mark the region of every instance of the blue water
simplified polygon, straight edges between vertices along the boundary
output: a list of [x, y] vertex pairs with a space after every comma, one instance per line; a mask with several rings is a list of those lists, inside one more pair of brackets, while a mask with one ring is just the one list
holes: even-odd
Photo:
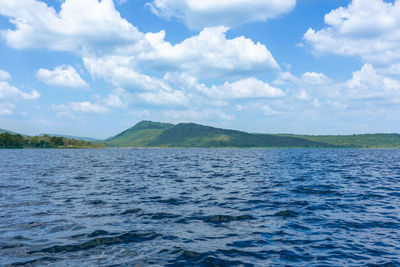
[[269, 266], [400, 266], [400, 150], [314, 150], [154, 149], [108, 149], [102, 150], [0, 150], [0, 265], [103, 266]]

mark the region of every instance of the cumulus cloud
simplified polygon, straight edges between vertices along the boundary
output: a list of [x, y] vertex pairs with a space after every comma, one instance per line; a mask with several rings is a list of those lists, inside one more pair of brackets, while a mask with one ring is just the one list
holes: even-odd
[[140, 68], [152, 69], [160, 72], [169, 71], [176, 71], [185, 72], [201, 78], [236, 76], [241, 76], [280, 69], [278, 65], [266, 46], [243, 37], [231, 39], [227, 39], [225, 35], [227, 28], [223, 27], [205, 29], [195, 36], [191, 37], [176, 45], [172, 45], [164, 40], [166, 32], [152, 33], [145, 34], [145, 38], [151, 48], [145, 50], [139, 53], [136, 51], [126, 51], [121, 54], [115, 54], [100, 56], [87, 55], [83, 57], [84, 65], [92, 75], [103, 78], [118, 87], [152, 90], [160, 88], [167, 89], [168, 86], [158, 79], [141, 73]]
[[222, 85], [218, 86], [214, 85], [209, 88], [203, 85], [199, 86], [198, 89], [210, 97], [214, 97], [222, 99], [228, 99], [251, 98], [270, 98], [283, 97], [284, 93], [281, 89], [271, 86], [267, 83], [252, 77], [250, 78], [243, 79], [232, 83], [226, 82]]
[[141, 61], [154, 68], [162, 70], [168, 69], [169, 70], [174, 69], [184, 71], [200, 77], [208, 77], [228, 75], [241, 75], [269, 70], [278, 70], [279, 66], [266, 46], [260, 43], [255, 43], [251, 40], [242, 36], [232, 39], [227, 39], [225, 34], [228, 28], [222, 27], [205, 28], [197, 35], [189, 38], [180, 43], [173, 45], [165, 41], [165, 32], [153, 33], [146, 33], [145, 38], [150, 44], [153, 49], [146, 53], [142, 53], [139, 57]]
[[159, 79], [141, 73], [135, 69], [133, 58], [129, 56], [121, 56], [109, 55], [111, 56], [97, 57], [84, 57], [83, 60], [85, 66], [94, 77], [100, 77], [113, 84], [114, 86], [132, 89], [137, 91], [146, 90], [155, 90], [159, 89], [170, 90], [170, 88]]
[[[252, 77], [272, 71], [279, 71], [280, 67], [266, 46], [243, 36], [228, 38], [226, 33], [231, 25], [205, 28], [195, 35], [175, 44], [166, 41], [166, 33], [162, 31], [157, 33], [141, 33], [137, 28], [121, 17], [112, 0], [66, 0], [62, 2], [59, 13], [42, 1], [33, 0], [7, 1], [0, 0], [0, 14], [9, 18], [15, 28], [2, 32], [9, 46], [16, 48], [46, 49], [71, 52], [81, 57], [84, 65], [93, 78], [103, 79], [115, 88], [109, 95], [95, 99], [96, 103], [86, 102], [73, 102], [62, 105], [52, 105], [60, 113], [76, 112], [97, 113], [107, 112], [111, 108], [123, 108], [134, 102], [160, 106], [181, 106], [198, 105], [202, 104], [215, 107], [228, 105], [227, 100], [243, 98], [278, 98], [284, 95], [282, 90], [265, 82]], [[73, 67], [63, 65], [52, 69], [41, 69], [36, 73], [39, 80], [50, 85], [74, 88], [88, 88], [87, 84]], [[295, 6], [295, 0], [275, 1], [245, 1], [224, 1], [223, 8], [229, 6], [237, 10], [250, 6], [262, 11], [263, 15], [257, 18], [237, 20], [239, 24], [249, 21], [268, 19], [288, 11]], [[202, 2], [198, 1], [197, 5], [205, 5], [205, 9], [222, 8], [212, 2]], [[204, 84], [210, 78], [220, 81], [216, 85]], [[129, 97], [120, 92], [125, 89]]]
[[391, 64], [400, 60], [400, 1], [396, 1], [392, 3], [381, 0], [354, 0], [346, 7], [341, 7], [332, 11], [325, 16], [326, 27], [320, 30], [316, 30], [311, 28], [306, 32], [303, 38], [312, 48], [316, 54], [330, 53], [348, 56], [355, 56], [359, 57], [365, 62], [377, 64]]
[[47, 6], [44, 2], [33, 0], [20, 0], [16, 1], [0, 0], [0, 14], [11, 18], [9, 21], [15, 25], [15, 30], [9, 30], [4, 33], [7, 43], [14, 48], [47, 48], [59, 51], [75, 51], [80, 50], [95, 49], [99, 47], [103, 49], [117, 45], [134, 43], [143, 38], [142, 34], [126, 20], [121, 18], [120, 14], [115, 8], [112, 0], [103, 0], [99, 2], [98, 0], [66, 0], [61, 6], [61, 10], [58, 14], [52, 7]]
[[32, 100], [37, 99], [40, 97], [40, 93], [38, 91], [34, 90], [30, 93], [25, 93], [19, 90], [18, 88], [11, 85], [8, 82], [4, 81], [0, 81], [0, 99], [5, 99], [26, 100]]
[[385, 69], [376, 69], [371, 63], [365, 63], [360, 70], [354, 71], [351, 78], [346, 81], [334, 81], [322, 73], [317, 73], [309, 72], [297, 77], [289, 73], [283, 73], [274, 83], [282, 86], [286, 86], [291, 95], [300, 100], [310, 102], [316, 107], [320, 107], [325, 104], [331, 105], [336, 109], [340, 107], [345, 108], [355, 106], [364, 101], [369, 101], [373, 100], [374, 103], [369, 103], [369, 105], [384, 105], [400, 101], [400, 79], [388, 76]]
[[10, 75], [11, 74], [3, 70], [0, 70], [0, 81], [4, 81], [11, 80], [12, 76]]
[[199, 29], [206, 27], [223, 25], [228, 26], [235, 26], [250, 22], [261, 21], [274, 18], [282, 14], [290, 12], [296, 6], [296, 0], [271, 0], [267, 1], [263, 0], [221, 0], [217, 1], [213, 0], [155, 0], [148, 4], [156, 15], [169, 18], [174, 17], [180, 19], [190, 28]]
[[8, 80], [11, 80], [12, 78], [11, 74], [5, 71], [0, 70], [0, 99], [3, 103], [0, 103], [0, 115], [10, 115], [14, 113], [13, 110], [15, 106], [12, 102], [20, 100], [34, 100], [39, 98], [41, 94], [37, 91], [33, 89], [31, 93], [26, 93], [22, 91], [16, 87], [9, 84]]
[[277, 85], [281, 85], [294, 84], [299, 86], [299, 87], [303, 86], [307, 86], [326, 85], [332, 82], [332, 80], [324, 74], [322, 73], [313, 72], [309, 72], [303, 73], [300, 77], [296, 77], [296, 76], [289, 72], [283, 72], [279, 73], [278, 77], [274, 82], [273, 80], [273, 84]]
[[215, 102], [218, 103], [224, 103], [219, 100], [222, 100], [246, 98], [276, 98], [284, 96], [284, 92], [279, 88], [271, 86], [267, 83], [252, 77], [238, 80], [234, 82], [226, 82], [221, 85], [214, 85], [208, 86], [198, 81], [198, 79], [186, 73], [168, 73], [162, 78], [172, 87], [177, 88], [182, 90], [185, 89], [193, 91], [198, 91], [202, 93], [210, 99], [220, 99]]
[[53, 104], [52, 107], [55, 110], [59, 112], [59, 114], [64, 114], [64, 115], [71, 112], [90, 113], [95, 113], [99, 114], [106, 113], [110, 111], [107, 107], [102, 106], [98, 104], [92, 103], [88, 101], [84, 101], [86, 102], [72, 102], [68, 104], [58, 104], [60, 105]]
[[[59, 13], [42, 1], [32, 0], [10, 1], [0, 0], [0, 14], [9, 17], [11, 22], [16, 27], [3, 32], [8, 45], [17, 48], [33, 48], [72, 52], [82, 58], [84, 66], [93, 78], [100, 78], [112, 84], [114, 88], [124, 88], [132, 95], [129, 100], [114, 91], [105, 97], [97, 99], [97, 103], [109, 108], [127, 107], [131, 103], [143, 102], [151, 105], [164, 106], [187, 106], [198, 100], [190, 94], [196, 94], [201, 98], [207, 97], [211, 100], [203, 102], [215, 106], [224, 103], [225, 99], [271, 97], [278, 97], [284, 95], [281, 90], [255, 78], [250, 78], [269, 71], [277, 71], [281, 68], [265, 45], [242, 36], [231, 38], [226, 37], [228, 26], [209, 27], [177, 44], [172, 44], [166, 40], [166, 33], [162, 31], [157, 33], [141, 33], [137, 28], [121, 17], [112, 0], [66, 0], [62, 2]], [[37, 73], [38, 80], [53, 86], [76, 88], [88, 88], [87, 84], [72, 66], [59, 66], [52, 70], [40, 69]], [[264, 7], [269, 11], [255, 20], [265, 20], [287, 11], [295, 5], [295, 0], [279, 1], [257, 1], [243, 5], [244, 2], [231, 2], [235, 9], [250, 5], [257, 8]], [[70, 108], [75, 112], [96, 111], [88, 102], [76, 102], [54, 108], [65, 109]], [[171, 72], [177, 73], [195, 80], [195, 84], [188, 87], [186, 83], [168, 78]], [[211, 79], [225, 79], [232, 81], [217, 85], [206, 86], [198, 80]], [[209, 2], [205, 7], [212, 8], [213, 3]]]
[[[260, 43], [255, 43], [251, 40], [242, 36], [228, 40], [225, 34], [229, 27], [215, 27], [203, 29], [199, 34], [174, 45], [165, 40], [165, 32], [142, 34], [137, 28], [121, 17], [114, 5], [112, 0], [84, 0], [67, 0], [63, 2], [58, 13], [51, 7], [42, 2], [34, 0], [24, 0], [14, 1], [0, 0], [0, 14], [11, 18], [10, 22], [14, 24], [16, 28], [5, 31], [4, 36], [10, 46], [17, 48], [45, 48], [58, 51], [68, 51], [77, 53], [85, 58], [98, 58], [100, 54], [110, 60], [112, 56], [117, 60], [122, 60], [123, 63], [118, 65], [133, 69], [143, 65], [147, 68], [152, 68], [159, 71], [171, 70], [184, 71], [201, 76], [219, 76], [244, 74], [279, 69], [278, 65], [266, 46]], [[279, 7], [281, 1], [268, 1]]]
[[346, 82], [345, 87], [348, 93], [349, 97], [356, 98], [364, 99], [371, 98], [385, 98], [387, 99], [392, 98], [396, 98], [400, 100], [400, 81], [380, 74], [377, 71], [371, 64], [365, 64], [359, 71], [353, 72], [352, 78]]
[[81, 77], [77, 72], [72, 66], [68, 66], [62, 65], [64, 66], [59, 66], [54, 69], [55, 70], [39, 69], [36, 75], [39, 80], [49, 85], [59, 87], [82, 88], [86, 88], [89, 86]]

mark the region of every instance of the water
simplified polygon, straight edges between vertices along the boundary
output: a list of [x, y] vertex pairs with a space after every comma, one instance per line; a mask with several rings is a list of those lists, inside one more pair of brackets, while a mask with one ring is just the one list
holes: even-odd
[[400, 150], [317, 150], [149, 149], [111, 149], [107, 150], [0, 150], [0, 265], [22, 265], [81, 266], [90, 265], [113, 266], [119, 265], [150, 266], [358, 266], [400, 266]]

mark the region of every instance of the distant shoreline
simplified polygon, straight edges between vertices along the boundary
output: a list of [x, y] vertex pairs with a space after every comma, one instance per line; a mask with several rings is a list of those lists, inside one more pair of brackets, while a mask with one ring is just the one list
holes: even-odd
[[65, 136], [61, 135], [53, 136], [46, 134], [38, 136], [29, 136], [8, 132], [0, 133], [0, 148], [34, 148], [71, 149], [88, 148], [95, 149], [108, 147], [113, 148], [191, 148], [189, 149], [202, 148], [239, 149], [273, 149], [400, 149], [400, 134], [364, 134], [342, 135], [306, 135], [284, 134], [269, 134], [249, 133], [241, 131], [217, 128], [193, 123], [183, 123], [177, 124], [163, 123], [148, 121], [141, 121], [132, 127], [114, 136], [104, 140], [98, 140], [90, 141], [82, 139], [75, 139], [70, 136]]
[[338, 147], [318, 147], [314, 148], [308, 147], [69, 147], [47, 148], [32, 148], [28, 147], [26, 148], [0, 148], [0, 150], [119, 150], [117, 149], [124, 150], [122, 149], [129, 150], [171, 150], [175, 149], [184, 150], [198, 150], [202, 149], [213, 150], [213, 149], [218, 150], [400, 150], [400, 147]]

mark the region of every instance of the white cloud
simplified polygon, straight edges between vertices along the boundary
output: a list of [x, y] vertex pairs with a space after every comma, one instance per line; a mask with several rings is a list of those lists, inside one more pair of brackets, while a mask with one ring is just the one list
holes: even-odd
[[92, 103], [88, 101], [84, 101], [86, 102], [72, 102], [68, 104], [61, 104], [57, 105], [53, 104], [52, 107], [55, 110], [64, 115], [68, 113], [75, 112], [91, 113], [95, 113], [99, 114], [106, 113], [110, 111], [107, 107], [102, 106], [98, 104]]
[[11, 74], [3, 70], [0, 70], [0, 81], [4, 81], [11, 80], [12, 78], [12, 76], [10, 75]]
[[346, 82], [346, 89], [349, 97], [365, 99], [370, 98], [395, 98], [400, 99], [400, 81], [382, 75], [377, 73], [376, 69], [370, 64], [365, 64], [359, 71], [353, 72], [352, 78]]
[[325, 84], [330, 82], [330, 80], [326, 75], [322, 73], [311, 72], [307, 72], [302, 75], [302, 79], [305, 83], [309, 84], [318, 85]]
[[222, 99], [228, 99], [251, 98], [270, 98], [283, 97], [284, 93], [280, 88], [273, 87], [266, 83], [255, 78], [248, 78], [246, 79], [240, 80], [232, 83], [226, 82], [223, 85], [217, 86], [214, 85], [209, 88], [203, 86], [199, 86], [199, 89], [209, 97], [214, 97]]
[[181, 20], [191, 28], [200, 29], [205, 27], [222, 25], [229, 26], [235, 26], [250, 22], [261, 21], [274, 18], [282, 14], [290, 12], [296, 6], [296, 0], [221, 0], [217, 1], [213, 0], [155, 0], [149, 4], [152, 10], [156, 15], [166, 17], [175, 17]]
[[400, 63], [396, 64], [393, 64], [388, 67], [379, 69], [379, 72], [383, 73], [383, 74], [391, 76], [400, 77]]
[[68, 66], [62, 65], [64, 66], [59, 66], [54, 69], [55, 70], [39, 69], [36, 76], [39, 80], [49, 85], [59, 87], [82, 88], [86, 88], [89, 86], [81, 77], [77, 72], [72, 66]]
[[168, 69], [184, 71], [200, 77], [208, 77], [232, 75], [241, 75], [269, 70], [278, 70], [279, 66], [266, 46], [260, 43], [254, 43], [253, 41], [242, 36], [232, 39], [227, 39], [225, 34], [228, 29], [227, 27], [215, 27], [213, 28], [205, 28], [196, 36], [191, 37], [176, 45], [172, 45], [165, 41], [165, 32], [153, 33], [147, 33], [145, 37], [152, 47], [151, 52], [142, 53], [139, 58], [142, 61], [153, 68], [163, 70]]
[[100, 2], [97, 0], [66, 0], [61, 6], [61, 10], [58, 14], [53, 8], [48, 6], [43, 2], [32, 0], [20, 0], [16, 1], [4, 0], [0, 0], [0, 14], [11, 18], [10, 22], [15, 24], [16, 29], [4, 32], [7, 43], [14, 48], [47, 48], [60, 51], [81, 51], [100, 47], [105, 48], [113, 47], [117, 45], [134, 43], [143, 38], [141, 33], [137, 29], [124, 19], [122, 19], [119, 13], [115, 8], [112, 0], [103, 0]]
[[[260, 43], [255, 43], [251, 40], [242, 36], [227, 40], [225, 33], [228, 29], [227, 27], [217, 27], [204, 29], [196, 36], [191, 37], [177, 44], [173, 45], [165, 40], [165, 32], [142, 34], [137, 28], [121, 17], [114, 5], [112, 0], [84, 0], [67, 0], [61, 5], [61, 9], [58, 13], [51, 7], [42, 2], [34, 0], [22, 0], [16, 1], [0, 0], [0, 14], [11, 18], [10, 20], [17, 28], [4, 31], [4, 36], [10, 46], [17, 48], [45, 48], [58, 51], [69, 51], [77, 53], [86, 59], [98, 59], [100, 53], [107, 60], [115, 59], [123, 61], [117, 64], [118, 67], [125, 67], [140, 74], [139, 67], [143, 66], [160, 71], [170, 70], [185, 71], [198, 76], [222, 77], [228, 75], [244, 75], [248, 73], [262, 72], [280, 69], [267, 47]], [[271, 6], [282, 6], [281, 1], [269, 1]], [[127, 70], [119, 69], [112, 74], [117, 75], [121, 71], [123, 76]], [[258, 5], [265, 1], [259, 1]], [[133, 76], [131, 72], [127, 76]]]
[[277, 79], [273, 81], [273, 84], [278, 85], [294, 84], [301, 85], [323, 85], [331, 82], [331, 79], [324, 74], [323, 73], [311, 72], [307, 72], [302, 74], [301, 77], [297, 77], [292, 74], [289, 72], [280, 72]]
[[27, 100], [32, 100], [37, 99], [41, 96], [40, 95], [38, 91], [34, 90], [30, 93], [25, 93], [21, 91], [17, 88], [9, 84], [8, 82], [4, 81], [0, 81], [0, 99], [9, 99], [22, 100], [20, 99]]
[[377, 69], [371, 64], [365, 63], [360, 70], [354, 71], [352, 77], [346, 81], [334, 81], [322, 73], [309, 72], [297, 77], [289, 73], [282, 74], [274, 83], [282, 86], [286, 86], [289, 97], [293, 96], [294, 98], [311, 104], [317, 107], [327, 104], [337, 109], [341, 107], [344, 108], [349, 108], [358, 106], [362, 103], [368, 102], [368, 105], [384, 105], [400, 101], [400, 79], [386, 75], [387, 69]]
[[341, 7], [332, 11], [325, 16], [325, 22], [328, 26], [318, 31], [311, 28], [306, 32], [303, 38], [307, 43], [311, 45], [315, 53], [331, 53], [348, 56], [355, 56], [359, 57], [365, 62], [384, 64], [391, 64], [400, 60], [400, 0], [393, 3], [386, 2], [382, 0], [354, 0], [346, 7]]
[[280, 72], [277, 79], [273, 81], [273, 84], [278, 85], [295, 84], [296, 84], [302, 81], [300, 79], [289, 72]]
[[156, 92], [148, 92], [139, 94], [139, 96], [149, 104], [166, 106], [164, 105], [187, 105], [188, 103], [188, 99], [182, 91], [158, 91]]
[[15, 106], [12, 102], [20, 100], [34, 100], [39, 98], [40, 94], [38, 91], [34, 90], [30, 93], [23, 92], [16, 87], [9, 84], [7, 81], [12, 79], [11, 75], [7, 71], [0, 70], [0, 100], [7, 102], [0, 103], [0, 115], [10, 115], [15, 112], [13, 110]]
[[[225, 35], [229, 28], [225, 26], [205, 28], [198, 34], [188, 38], [177, 44], [172, 44], [166, 40], [164, 31], [146, 34], [139, 32], [137, 28], [121, 17], [111, 0], [63, 0], [59, 13], [43, 2], [35, 0], [8, 1], [0, 0], [0, 14], [9, 17], [15, 28], [3, 32], [8, 45], [17, 48], [33, 48], [72, 52], [82, 58], [85, 67], [93, 78], [100, 78], [113, 85], [116, 89], [104, 97], [98, 97], [94, 102], [74, 102], [63, 105], [53, 105], [54, 109], [62, 113], [82, 112], [101, 113], [107, 112], [111, 108], [124, 108], [133, 103], [145, 102], [147, 104], [161, 106], [190, 106], [192, 110], [202, 105], [213, 107], [229, 105], [228, 100], [242, 98], [278, 98], [285, 95], [282, 90], [256, 78], [250, 78], [267, 72], [280, 70], [279, 65], [265, 45], [243, 36], [229, 38]], [[72, 66], [59, 66], [52, 70], [41, 69], [36, 73], [39, 80], [50, 85], [75, 88], [88, 88], [87, 84]], [[264, 1], [245, 2], [237, 1], [224, 4], [238, 10], [238, 2], [242, 6], [264, 7], [268, 6], [268, 12], [254, 20], [264, 20], [285, 12], [294, 7], [295, 0], [279, 1], [275, 0], [268, 3]], [[203, 81], [215, 77], [219, 84], [206, 86]], [[213, 3], [209, 2], [205, 8], [213, 7]], [[174, 75], [181, 77], [175, 80]]]
[[159, 79], [150, 77], [147, 75], [141, 74], [140, 67], [154, 70], [162, 72], [167, 71], [176, 71], [185, 72], [195, 76], [203, 78], [216, 77], [239, 76], [277, 70], [280, 68], [266, 46], [243, 37], [244, 36], [232, 39], [227, 39], [225, 35], [227, 28], [223, 27], [205, 29], [195, 36], [191, 37], [176, 45], [172, 45], [164, 40], [165, 36], [164, 32], [146, 34], [145, 38], [149, 45], [148, 49], [141, 51], [124, 51], [119, 54], [113, 54], [100, 57], [89, 55], [83, 57], [84, 64], [91, 74], [98, 77], [101, 77], [119, 87], [152, 90], [159, 88], [167, 89], [165, 85]]
[[305, 92], [307, 91], [303, 89], [301, 90], [294, 96], [300, 100], [306, 101], [309, 100], [309, 96], [307, 92]]
[[[280, 70], [279, 66], [266, 46], [243, 36], [228, 39], [226, 35], [228, 27], [205, 28], [198, 34], [176, 44], [172, 44], [165, 40], [165, 32], [142, 34], [137, 28], [121, 17], [111, 0], [67, 0], [63, 1], [59, 13], [41, 1], [31, 0], [10, 1], [0, 0], [0, 14], [9, 17], [15, 28], [4, 32], [4, 36], [10, 46], [17, 48], [34, 48], [73, 52], [81, 57], [85, 67], [93, 78], [100, 78], [110, 83], [116, 88], [123, 88], [136, 97], [136, 101], [113, 92], [96, 102], [108, 107], [126, 108], [130, 103], [142, 101], [148, 104], [165, 106], [172, 105], [182, 106], [195, 105], [202, 101], [213, 106], [224, 104], [226, 99], [239, 98], [277, 97], [284, 95], [281, 90], [253, 78], [244, 78], [266, 72]], [[72, 66], [58, 66], [54, 70], [40, 69], [37, 73], [37, 78], [42, 82], [55, 86], [75, 88], [88, 88], [87, 84]], [[268, 4], [253, 2], [255, 6], [269, 6], [271, 12], [264, 19], [277, 15], [295, 4], [295, 0], [286, 1], [287, 7], [278, 12], [277, 10], [286, 5], [274, 0]], [[195, 80], [194, 86], [186, 87], [187, 83], [177, 82], [167, 78], [170, 71], [181, 73]], [[207, 87], [202, 84], [197, 79], [219, 78], [237, 81]], [[198, 100], [190, 95], [191, 93], [212, 99], [208, 101]], [[73, 110], [83, 112], [82, 106], [69, 105]]]
[[221, 111], [216, 109], [208, 109], [200, 110], [189, 109], [185, 110], [168, 110], [163, 112], [164, 117], [168, 118], [169, 120], [180, 121], [180, 122], [185, 121], [191, 122], [192, 121], [199, 121], [213, 119], [229, 120], [233, 120], [235, 116], [231, 115], [228, 115]]
[[12, 104], [0, 104], [0, 115], [10, 115], [14, 113], [13, 111], [14, 105]]
[[263, 114], [267, 116], [282, 114], [282, 112], [276, 110], [270, 107], [268, 104], [260, 102], [250, 102], [242, 105], [240, 104], [236, 105], [236, 109], [240, 111], [251, 111], [256, 112], [259, 114]]
[[100, 102], [109, 107], [116, 108], [126, 108], [128, 105], [132, 100], [132, 95], [128, 93], [125, 89], [121, 88], [116, 88], [108, 95], [104, 98], [99, 97], [98, 95], [97, 98]]
[[84, 57], [83, 59], [85, 66], [92, 75], [96, 77], [100, 77], [113, 84], [114, 86], [132, 89], [137, 91], [146, 90], [155, 90], [159, 89], [170, 90], [170, 88], [158, 78], [154, 78], [139, 72], [134, 68], [134, 63], [132, 57], [128, 56], [105, 56], [103, 57]]
[[172, 87], [183, 90], [199, 91], [211, 99], [218, 99], [217, 102], [222, 102], [219, 100], [224, 100], [246, 98], [274, 98], [283, 97], [284, 93], [281, 89], [271, 86], [267, 83], [252, 77], [235, 81], [231, 83], [227, 82], [221, 85], [212, 85], [209, 87], [204, 84], [199, 82], [196, 78], [185, 73], [167, 73], [163, 79]]

